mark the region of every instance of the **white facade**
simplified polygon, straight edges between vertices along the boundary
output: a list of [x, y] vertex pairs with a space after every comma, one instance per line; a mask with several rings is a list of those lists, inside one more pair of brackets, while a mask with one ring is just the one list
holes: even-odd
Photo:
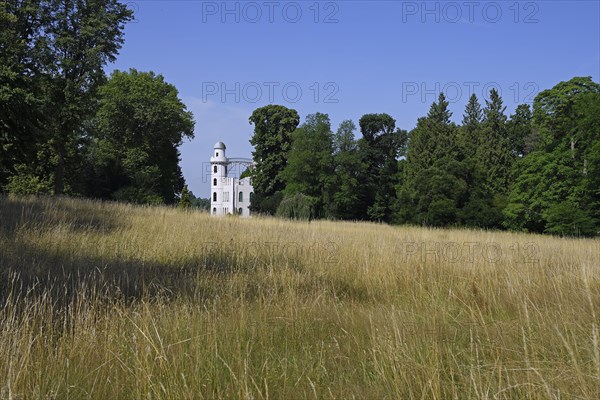
[[250, 217], [250, 202], [253, 189], [250, 178], [239, 179], [232, 177], [228, 177], [228, 169], [231, 161], [225, 156], [226, 147], [223, 142], [217, 142], [214, 147], [213, 155], [211, 158], [211, 206], [210, 210], [212, 215], [221, 216], [229, 214], [237, 214], [243, 217]]

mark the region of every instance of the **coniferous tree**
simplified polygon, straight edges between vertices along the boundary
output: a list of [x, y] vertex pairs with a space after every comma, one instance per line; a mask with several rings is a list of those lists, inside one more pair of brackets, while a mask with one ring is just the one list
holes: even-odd
[[458, 223], [459, 210], [465, 200], [467, 186], [466, 181], [468, 174], [462, 161], [460, 143], [456, 125], [450, 121], [451, 114], [445, 96], [441, 93], [437, 102], [433, 102], [427, 117], [419, 119], [416, 128], [411, 131], [405, 167], [405, 180], [398, 191], [399, 205], [396, 215], [398, 221], [439, 226]]
[[407, 174], [406, 178], [409, 185], [413, 185], [416, 175], [421, 171], [430, 167], [438, 160], [444, 157], [455, 159], [459, 158], [459, 152], [456, 126], [449, 121], [452, 114], [448, 108], [449, 103], [447, 102], [443, 93], [441, 93], [437, 102], [433, 103], [427, 116], [418, 119], [416, 128], [411, 132], [409, 145], [407, 155]]
[[507, 118], [504, 113], [506, 109], [498, 92], [494, 88], [490, 92], [490, 101], [486, 100], [486, 106], [483, 111], [484, 117], [482, 128], [482, 139], [478, 146], [476, 154], [477, 162], [481, 170], [486, 172], [486, 179], [484, 184], [491, 195], [504, 194], [508, 192], [509, 184], [510, 170], [512, 166], [512, 158], [510, 151], [506, 125]]
[[[466, 110], [463, 131], [470, 129], [476, 146], [466, 161], [469, 172], [468, 183], [468, 198], [460, 214], [462, 225], [492, 228], [500, 227], [502, 219], [502, 210], [506, 203], [506, 196], [509, 190], [510, 177], [513, 161], [513, 157], [510, 150], [506, 126], [507, 119], [501, 97], [493, 88], [490, 92], [490, 100], [486, 100], [486, 107], [482, 110], [483, 118], [479, 124], [474, 124], [471, 115], [477, 115], [473, 112], [478, 107], [473, 107], [470, 101]], [[469, 147], [465, 147], [468, 151]]]
[[476, 95], [477, 94], [472, 94], [469, 99], [467, 104], [465, 108], [465, 112], [463, 115], [462, 126], [471, 129], [475, 129], [479, 127], [483, 119], [483, 111]]
[[476, 95], [472, 94], [470, 97], [465, 109], [465, 113], [463, 115], [462, 125], [459, 130], [459, 139], [463, 157], [467, 159], [473, 158], [480, 143], [481, 139], [481, 126], [483, 118], [483, 112]]
[[191, 193], [188, 189], [187, 185], [184, 185], [182, 190], [180, 199], [178, 203], [178, 208], [183, 209], [188, 209], [192, 208], [193, 205], [192, 201], [192, 197], [193, 195]]

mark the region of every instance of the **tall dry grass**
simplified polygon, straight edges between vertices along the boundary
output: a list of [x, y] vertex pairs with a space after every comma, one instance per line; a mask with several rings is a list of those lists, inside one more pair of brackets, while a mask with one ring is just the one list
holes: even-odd
[[0, 199], [0, 399], [61, 398], [134, 399], [145, 398], [222, 398], [277, 399], [287, 398], [492, 399], [600, 398], [600, 280], [599, 269], [600, 241], [558, 238], [496, 232], [395, 227], [374, 224], [316, 221], [305, 223], [268, 219], [212, 218], [204, 213], [68, 199], [5, 199]]

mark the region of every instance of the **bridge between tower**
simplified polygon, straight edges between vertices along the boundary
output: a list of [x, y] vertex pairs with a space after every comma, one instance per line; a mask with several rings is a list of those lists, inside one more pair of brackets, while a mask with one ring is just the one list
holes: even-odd
[[253, 165], [253, 163], [252, 159], [248, 158], [233, 157], [231, 158], [227, 158], [228, 164], [235, 166], [232, 168], [228, 168], [229, 172], [233, 172], [238, 174], [238, 176], [247, 169]]

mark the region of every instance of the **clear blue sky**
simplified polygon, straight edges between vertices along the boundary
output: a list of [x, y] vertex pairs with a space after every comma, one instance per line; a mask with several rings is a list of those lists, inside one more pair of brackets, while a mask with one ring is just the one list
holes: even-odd
[[441, 89], [446, 89], [456, 123], [461, 120], [465, 103], [472, 90], [482, 100], [491, 86], [500, 89], [509, 115], [519, 103], [532, 102], [536, 93], [575, 76], [591, 76], [597, 83], [600, 78], [600, 7], [598, 1], [329, 1], [157, 1], [135, 0], [127, 3], [136, 12], [136, 21], [127, 25], [124, 45], [117, 60], [107, 70], [132, 68], [159, 73], [178, 88], [182, 100], [193, 113], [196, 121], [195, 138], [181, 146], [183, 172], [189, 186], [196, 196], [209, 197], [209, 184], [205, 171], [214, 143], [221, 140], [227, 144], [227, 156], [250, 157], [252, 148], [249, 142], [253, 127], [247, 121], [254, 109], [272, 103], [297, 109], [303, 122], [307, 114], [318, 112], [329, 114], [334, 131], [345, 118], [356, 122], [365, 113], [387, 113], [395, 118], [399, 127], [409, 130], [415, 126], [418, 117], [425, 115]]

